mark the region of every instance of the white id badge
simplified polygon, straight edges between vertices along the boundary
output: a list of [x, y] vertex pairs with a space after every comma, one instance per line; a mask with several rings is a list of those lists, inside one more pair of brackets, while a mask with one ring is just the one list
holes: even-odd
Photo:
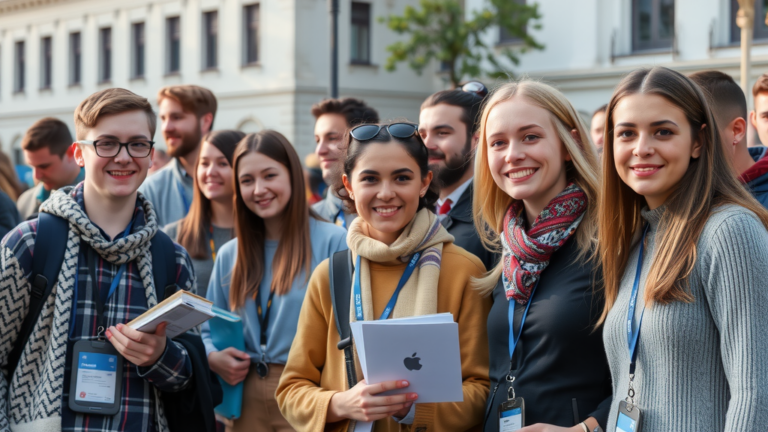
[[74, 346], [72, 356], [72, 371], [70, 381], [69, 408], [76, 412], [105, 415], [113, 415], [119, 413], [122, 378], [122, 357], [108, 341], [98, 341], [80, 340]]
[[525, 411], [525, 407], [523, 398], [515, 398], [501, 404], [500, 404], [498, 412], [499, 418], [499, 432], [514, 432], [522, 428], [525, 424], [524, 415]]

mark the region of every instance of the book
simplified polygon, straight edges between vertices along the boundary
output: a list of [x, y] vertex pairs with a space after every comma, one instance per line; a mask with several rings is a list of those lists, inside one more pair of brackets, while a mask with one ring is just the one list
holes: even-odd
[[204, 298], [184, 290], [180, 290], [174, 294], [128, 323], [127, 326], [142, 332], [153, 333], [161, 322], [167, 322], [166, 334], [169, 338], [173, 338], [199, 325], [213, 317], [212, 302]]
[[[244, 331], [241, 317], [233, 313], [214, 306], [212, 309], [215, 315], [208, 323], [210, 327], [210, 334], [212, 343], [219, 351], [231, 347], [241, 351], [245, 351]], [[215, 413], [228, 419], [236, 419], [240, 417], [241, 413], [243, 393], [243, 381], [234, 386], [225, 382], [221, 377], [217, 376], [223, 391], [223, 396], [222, 403], [215, 407]]]

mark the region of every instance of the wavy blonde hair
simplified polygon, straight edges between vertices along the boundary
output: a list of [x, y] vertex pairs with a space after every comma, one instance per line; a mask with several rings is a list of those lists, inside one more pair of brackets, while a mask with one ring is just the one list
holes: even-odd
[[[516, 97], [523, 97], [533, 104], [547, 110], [560, 140], [571, 157], [571, 161], [564, 162], [567, 180], [575, 182], [586, 194], [588, 201], [587, 211], [576, 233], [580, 259], [592, 259], [596, 247], [597, 207], [599, 183], [598, 157], [590, 140], [587, 127], [583, 123], [575, 108], [561, 92], [549, 85], [539, 82], [526, 79], [505, 84], [496, 89], [483, 106], [479, 127], [479, 139], [475, 161], [473, 212], [476, 229], [485, 247], [491, 251], [501, 252], [500, 233], [504, 232], [503, 222], [505, 214], [514, 200], [495, 183], [489, 168], [486, 134], [486, 125], [490, 113], [498, 104], [509, 101]], [[484, 294], [489, 294], [494, 289], [502, 272], [503, 260], [484, 276], [474, 281], [474, 286]], [[576, 130], [579, 140], [573, 139], [572, 130]]]

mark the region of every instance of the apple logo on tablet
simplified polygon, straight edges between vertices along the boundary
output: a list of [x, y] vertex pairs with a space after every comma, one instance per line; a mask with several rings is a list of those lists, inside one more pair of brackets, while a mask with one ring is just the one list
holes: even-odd
[[403, 362], [406, 368], [410, 371], [417, 370], [417, 371], [421, 369], [422, 365], [420, 363], [420, 358], [416, 357], [417, 353], [412, 353], [414, 354], [410, 357], [406, 357]]

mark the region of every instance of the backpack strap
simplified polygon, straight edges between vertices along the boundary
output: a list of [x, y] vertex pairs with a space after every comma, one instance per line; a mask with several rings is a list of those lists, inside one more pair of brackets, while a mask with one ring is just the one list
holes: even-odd
[[330, 291], [335, 320], [340, 339], [337, 348], [344, 351], [347, 377], [349, 388], [353, 387], [357, 384], [357, 380], [355, 368], [353, 348], [349, 318], [350, 310], [352, 274], [353, 268], [351, 261], [351, 253], [348, 249], [334, 253], [330, 258], [329, 267]]
[[66, 220], [48, 213], [41, 212], [38, 216], [37, 228], [32, 259], [32, 266], [29, 280], [31, 287], [29, 308], [20, 328], [16, 341], [8, 357], [9, 379], [13, 376], [27, 341], [31, 334], [46, 301], [52, 290], [62, 266], [67, 244], [69, 225]]
[[176, 282], [176, 263], [175, 246], [169, 236], [159, 229], [151, 240], [150, 250], [152, 255], [153, 276], [155, 284], [158, 303], [174, 294], [178, 289]]

